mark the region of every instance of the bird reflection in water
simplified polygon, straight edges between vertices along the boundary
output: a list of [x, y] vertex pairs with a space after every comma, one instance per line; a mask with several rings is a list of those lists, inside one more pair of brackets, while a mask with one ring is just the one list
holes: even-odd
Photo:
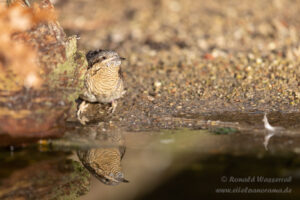
[[[99, 180], [105, 184], [110, 185], [116, 185], [120, 183], [125, 183], [130, 182], [124, 178], [124, 174], [122, 172], [121, 161], [125, 153], [126, 148], [123, 143], [123, 140], [120, 139], [120, 137], [114, 137], [113, 142], [114, 146], [99, 148], [94, 148], [87, 150], [81, 150], [77, 151], [77, 155], [82, 163], [90, 172], [94, 176]], [[111, 140], [111, 135], [105, 133], [104, 138], [102, 134], [102, 139]]]

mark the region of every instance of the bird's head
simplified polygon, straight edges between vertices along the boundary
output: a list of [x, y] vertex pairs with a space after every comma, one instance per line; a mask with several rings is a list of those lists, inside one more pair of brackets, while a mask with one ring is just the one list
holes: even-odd
[[124, 176], [122, 172], [119, 172], [115, 173], [103, 174], [97, 173], [96, 177], [99, 179], [97, 180], [99, 180], [105, 184], [110, 185], [117, 185], [123, 182], [123, 183], [127, 183], [129, 182], [128, 180], [124, 178]]
[[88, 63], [88, 69], [92, 67], [94, 64], [99, 63], [107, 67], [118, 67], [121, 65], [121, 61], [126, 59], [121, 57], [114, 51], [110, 50], [95, 50], [93, 51], [89, 51], [86, 55], [86, 56]]

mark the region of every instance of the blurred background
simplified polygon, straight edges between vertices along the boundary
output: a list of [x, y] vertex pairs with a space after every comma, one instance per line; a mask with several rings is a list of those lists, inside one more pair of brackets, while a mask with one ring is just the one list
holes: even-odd
[[[42, 141], [25, 150], [11, 146], [2, 149], [0, 156], [1, 165], [0, 178], [0, 199], [197, 199], [203, 198], [216, 199], [300, 199], [299, 123], [300, 79], [300, 1], [294, 0], [145, 0], [51, 0], [57, 13], [58, 21], [67, 36], [77, 35], [78, 51], [85, 52], [96, 49], [112, 49], [127, 60], [122, 65], [127, 93], [118, 103], [118, 108], [110, 119], [84, 128], [73, 122], [72, 127], [76, 130], [67, 131], [61, 139]], [[99, 149], [109, 136], [102, 137], [103, 133], [111, 133], [122, 134], [126, 151], [121, 161], [122, 170], [129, 183], [122, 183], [116, 186], [105, 185], [83, 168], [75, 151], [87, 146], [91, 148], [91, 143], [99, 140]], [[278, 132], [267, 132], [262, 121], [265, 112], [271, 124], [283, 128]], [[278, 182], [259, 182], [256, 177], [284, 179]], [[265, 189], [264, 192], [240, 192], [244, 188]], [[241, 178], [230, 183], [230, 177]], [[254, 182], [247, 181], [249, 177], [254, 178]], [[121, 146], [118, 140], [115, 146]]]

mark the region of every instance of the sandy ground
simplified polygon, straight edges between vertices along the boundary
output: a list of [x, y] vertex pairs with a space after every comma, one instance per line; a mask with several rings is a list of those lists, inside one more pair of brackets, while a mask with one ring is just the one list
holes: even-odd
[[139, 1], [105, 0], [100, 1], [68, 0], [61, 1], [57, 0], [54, 4], [59, 13], [61, 24], [69, 35], [76, 34], [80, 35], [79, 48], [85, 51], [93, 49], [115, 49], [120, 55], [128, 58], [122, 65], [124, 73], [127, 91], [126, 96], [120, 101], [113, 121], [118, 121], [118, 125], [123, 125], [130, 130], [144, 130], [148, 128], [169, 128], [189, 125], [183, 123], [175, 126], [171, 119], [166, 123], [160, 123], [164, 117], [172, 117], [196, 118], [213, 113], [231, 112], [246, 113], [258, 113], [278, 111], [285, 113], [298, 112], [300, 94], [298, 78], [300, 74], [299, 65], [300, 46], [299, 41], [300, 21], [298, 15], [300, 2], [296, 1], [272, 0], [258, 0], [246, 1], [224, 0], [211, 1], [193, 0], [143, 0]]

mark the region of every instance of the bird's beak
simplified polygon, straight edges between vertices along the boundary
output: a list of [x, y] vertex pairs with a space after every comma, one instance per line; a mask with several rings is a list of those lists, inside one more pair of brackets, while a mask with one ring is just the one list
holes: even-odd
[[[120, 61], [125, 60], [125, 58], [117, 56], [113, 56], [115, 57], [112, 57], [103, 61], [103, 63], [111, 63], [111, 61], [118, 62], [122, 62]], [[110, 66], [109, 64], [108, 66]], [[117, 64], [116, 66], [118, 66]]]
[[124, 178], [122, 178], [118, 180], [121, 182], [128, 183], [130, 182], [126, 179]]

